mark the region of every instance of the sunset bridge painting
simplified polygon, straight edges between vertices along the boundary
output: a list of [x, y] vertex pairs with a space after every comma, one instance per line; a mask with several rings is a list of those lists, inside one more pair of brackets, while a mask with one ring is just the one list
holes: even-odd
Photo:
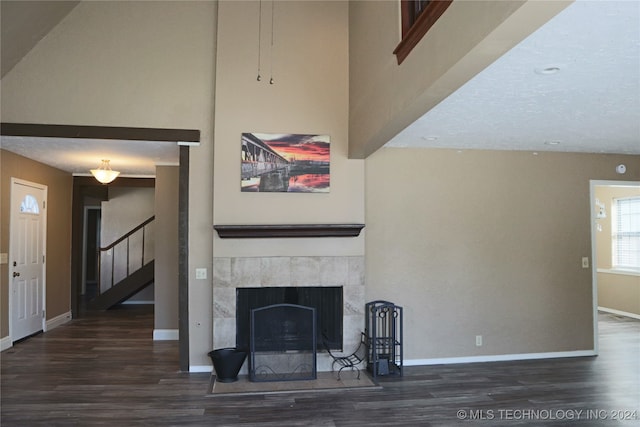
[[242, 133], [241, 166], [241, 192], [285, 192], [328, 193], [330, 186], [330, 139], [329, 135], [292, 134]]

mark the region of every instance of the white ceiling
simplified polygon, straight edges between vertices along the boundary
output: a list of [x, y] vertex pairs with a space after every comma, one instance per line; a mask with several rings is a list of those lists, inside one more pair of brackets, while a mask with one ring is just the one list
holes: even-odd
[[[577, 0], [545, 25], [387, 143], [390, 147], [432, 147], [447, 148], [640, 154], [640, 0]], [[2, 136], [0, 146], [4, 149], [78, 175], [87, 174], [89, 169], [98, 167], [101, 159], [110, 159], [112, 168], [121, 171], [124, 176], [155, 176], [155, 165], [178, 165], [178, 147], [174, 142], [130, 141], [11, 137]], [[1, 1], [3, 22], [25, 21], [23, 14], [33, 13], [32, 8], [4, 8], [8, 3], [25, 3]], [[556, 74], [548, 74], [536, 72], [551, 67], [560, 68]], [[8, 52], [4, 48], [6, 26], [2, 32], [3, 43], [2, 60]], [[57, 22], [62, 18], [55, 16], [53, 20]]]
[[71, 173], [78, 176], [89, 175], [89, 170], [98, 168], [102, 159], [110, 160], [111, 169], [120, 171], [122, 177], [155, 177], [155, 165], [179, 165], [179, 148], [176, 142], [114, 140], [69, 138], [43, 138], [2, 136], [0, 144], [2, 148], [23, 156]]
[[[392, 147], [430, 147], [447, 148], [640, 154], [640, 2], [636, 0], [619, 1], [603, 0], [577, 0], [542, 27], [400, 133], [385, 145]], [[543, 70], [556, 67], [560, 70], [553, 74], [547, 74]]]

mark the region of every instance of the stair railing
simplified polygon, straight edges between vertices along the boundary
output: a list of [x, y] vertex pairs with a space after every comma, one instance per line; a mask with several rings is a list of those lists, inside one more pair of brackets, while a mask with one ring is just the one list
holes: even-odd
[[109, 289], [114, 286], [115, 270], [116, 247], [121, 244], [126, 245], [126, 275], [122, 279], [129, 277], [130, 273], [130, 265], [131, 261], [130, 250], [130, 238], [140, 231], [142, 240], [141, 245], [141, 267], [145, 265], [145, 238], [148, 225], [155, 220], [155, 216], [152, 216], [107, 246], [98, 248], [98, 295], [102, 294], [102, 263], [103, 253], [113, 249], [110, 266], [111, 273]]

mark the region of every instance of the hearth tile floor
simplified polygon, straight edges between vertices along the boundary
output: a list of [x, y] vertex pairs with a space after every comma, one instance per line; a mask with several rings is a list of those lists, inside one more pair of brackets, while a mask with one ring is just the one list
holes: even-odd
[[308, 391], [341, 391], [353, 389], [364, 390], [362, 389], [381, 390], [382, 387], [374, 383], [365, 371], [361, 371], [360, 375], [360, 379], [357, 379], [357, 372], [343, 371], [341, 375], [341, 379], [337, 381], [337, 373], [327, 372], [318, 372], [316, 380], [284, 381], [258, 382], [250, 382], [247, 375], [242, 375], [238, 377], [238, 381], [230, 383], [224, 383], [215, 381], [215, 374], [212, 374], [209, 386], [208, 395], [213, 397], [233, 395], [237, 396], [259, 394], [292, 393]]

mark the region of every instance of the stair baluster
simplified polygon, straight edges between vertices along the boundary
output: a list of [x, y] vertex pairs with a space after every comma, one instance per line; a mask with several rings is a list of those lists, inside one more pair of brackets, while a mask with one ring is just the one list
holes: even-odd
[[[93, 301], [96, 307], [101, 306], [99, 301], [102, 294], [114, 290], [115, 282], [115, 261], [116, 247], [121, 243], [126, 242], [126, 276], [118, 282], [124, 282], [129, 278], [133, 278], [136, 274], [145, 281], [149, 281], [149, 273], [143, 272], [143, 270], [148, 270], [150, 265], [152, 266], [153, 260], [149, 260], [145, 265], [145, 248], [147, 227], [156, 217], [152, 216], [107, 246], [98, 249], [98, 289], [97, 296]], [[141, 267], [133, 272], [130, 271], [130, 239], [137, 231], [142, 233], [141, 239], [142, 241], [141, 254]], [[102, 264], [103, 254], [110, 250], [113, 250], [110, 260], [111, 263], [110, 268], [111, 272], [110, 283], [107, 289], [103, 291], [102, 286]]]

